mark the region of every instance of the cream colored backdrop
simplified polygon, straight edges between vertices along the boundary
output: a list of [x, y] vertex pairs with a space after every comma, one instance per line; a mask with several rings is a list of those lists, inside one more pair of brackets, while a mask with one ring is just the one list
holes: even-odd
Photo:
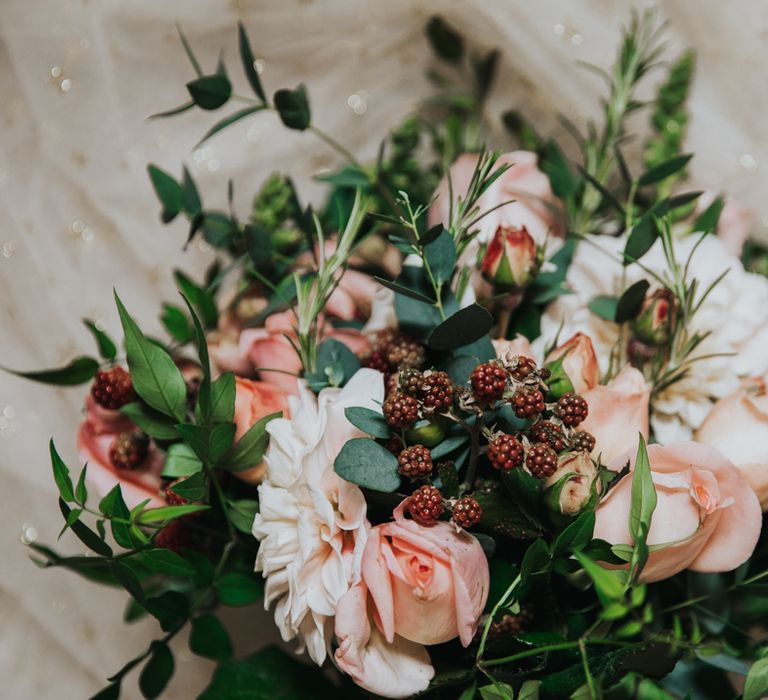
[[[307, 83], [315, 120], [362, 158], [371, 158], [386, 130], [431, 92], [423, 74], [429, 55], [421, 30], [429, 14], [440, 11], [480, 47], [501, 47], [504, 56], [490, 110], [494, 116], [513, 106], [534, 119], [542, 134], [556, 133], [558, 112], [579, 123], [595, 112], [601, 81], [574, 65], [579, 59], [607, 67], [615, 52], [619, 24], [638, 3], [615, 0], [441, 0], [437, 1], [269, 0], [165, 0], [2, 0], [0, 12], [0, 364], [20, 368], [55, 366], [92, 346], [78, 319], [91, 316], [116, 333], [111, 291], [113, 285], [147, 330], [157, 331], [159, 301], [175, 296], [169, 272], [176, 265], [198, 274], [211, 256], [200, 250], [183, 254], [184, 224], [163, 227], [144, 167], [150, 160], [175, 173], [187, 162], [210, 204], [224, 205], [227, 179], [235, 179], [237, 206], [245, 214], [252, 192], [273, 168], [291, 169], [307, 196], [318, 195], [310, 176], [339, 160], [311, 135], [285, 131], [271, 115], [259, 115], [192, 153], [191, 148], [219, 115], [187, 114], [169, 121], [147, 122], [147, 115], [185, 101], [184, 82], [194, 76], [177, 40], [174, 23], [180, 22], [205, 67], [211, 71], [223, 46], [238, 90], [247, 95], [237, 56], [236, 21], [244, 20], [258, 56], [265, 61], [263, 79], [268, 89]], [[124, 595], [100, 589], [62, 570], [37, 571], [19, 540], [23, 530], [51, 544], [61, 527], [45, 444], [52, 435], [67, 459], [75, 464], [73, 437], [84, 389], [52, 390], [0, 374], [0, 524], [0, 680], [3, 698], [85, 698], [102, 686], [104, 677], [142, 650], [158, 629], [151, 621], [127, 628], [120, 624]], [[768, 61], [768, 2], [751, 0], [726, 3], [698, 0], [667, 0], [659, 9], [671, 22], [672, 55], [691, 45], [699, 54], [688, 143], [697, 154], [692, 170], [697, 186], [728, 190], [756, 210], [756, 232], [768, 235], [768, 92], [764, 89]], [[211, 666], [191, 656], [180, 639], [176, 677], [166, 697], [190, 698], [204, 686]], [[248, 652], [275, 636], [268, 616], [258, 609], [231, 616], [240, 652]], [[79, 545], [66, 536], [60, 546], [76, 553]], [[139, 697], [134, 681], [125, 688], [125, 698]]]

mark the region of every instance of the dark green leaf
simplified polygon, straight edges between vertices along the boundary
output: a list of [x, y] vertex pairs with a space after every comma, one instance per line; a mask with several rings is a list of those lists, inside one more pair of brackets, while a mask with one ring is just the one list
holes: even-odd
[[316, 176], [317, 181], [327, 182], [337, 187], [350, 188], [366, 188], [370, 186], [371, 180], [367, 173], [355, 167], [346, 165], [337, 171], [329, 174], [324, 174]]
[[270, 421], [280, 417], [283, 413], [277, 412], [264, 417], [251, 426], [245, 434], [241, 437], [224, 458], [219, 466], [230, 471], [244, 471], [260, 464], [269, 442], [269, 435], [265, 430]]
[[464, 53], [464, 46], [462, 37], [459, 33], [439, 16], [434, 16], [430, 18], [425, 30], [427, 37], [434, 52], [442, 59], [454, 63], [460, 61]]
[[75, 490], [75, 498], [78, 503], [85, 504], [88, 498], [88, 491], [86, 483], [87, 469], [87, 464], [82, 467]]
[[[201, 470], [183, 481], [173, 485], [170, 489], [190, 501], [201, 501], [206, 500], [208, 493], [208, 485], [206, 473]], [[180, 506], [186, 508], [189, 506]]]
[[586, 546], [592, 538], [595, 524], [595, 516], [594, 511], [587, 511], [581, 514], [560, 533], [554, 543], [552, 548], [553, 556], [559, 556], [574, 551], [579, 550]]
[[594, 584], [596, 593], [605, 606], [612, 602], [619, 601], [623, 598], [626, 587], [625, 583], [626, 577], [626, 572], [622, 570], [607, 570], [593, 561], [581, 551], [575, 551], [574, 556], [579, 562], [590, 577]]
[[110, 568], [116, 580], [127, 590], [130, 595], [140, 603], [144, 602], [144, 593], [140, 581], [132, 569], [119, 558], [110, 562]]
[[472, 343], [488, 333], [493, 325], [493, 318], [489, 312], [477, 304], [473, 304], [459, 310], [436, 327], [429, 336], [427, 343], [431, 347], [438, 350], [451, 350]]
[[240, 21], [238, 24], [239, 50], [244, 71], [250, 85], [256, 95], [266, 104], [266, 97], [257, 71], [255, 67], [255, 60], [253, 55], [248, 37], [243, 25]]
[[228, 633], [219, 619], [212, 614], [205, 614], [192, 619], [189, 643], [190, 649], [197, 655], [221, 661], [232, 658], [233, 654], [233, 647]]
[[67, 365], [61, 368], [24, 372], [2, 367], [3, 370], [22, 378], [42, 383], [63, 386], [76, 386], [91, 381], [99, 367], [98, 361], [89, 357], [81, 356], [74, 359]]
[[620, 217], [625, 216], [625, 210], [621, 204], [605, 185], [583, 168], [579, 167], [580, 171], [582, 175], [593, 187], [599, 191], [605, 201], [617, 211]]
[[150, 657], [141, 672], [139, 679], [139, 686], [144, 698], [156, 698], [163, 692], [174, 672], [174, 661], [172, 653], [165, 642], [154, 640], [150, 646]]
[[431, 451], [433, 460], [442, 459], [455, 450], [464, 445], [465, 445], [469, 438], [465, 435], [460, 435], [445, 439]]
[[550, 141], [545, 148], [544, 155], [541, 165], [543, 171], [547, 174], [553, 191], [556, 196], [564, 199], [578, 191], [580, 184], [580, 180], [572, 171], [563, 153], [554, 141]]
[[344, 479], [361, 487], [384, 492], [393, 492], [400, 486], [400, 479], [397, 460], [391, 452], [371, 439], [365, 438], [356, 438], [346, 442], [336, 459], [334, 465], [335, 472]]
[[495, 78], [500, 53], [498, 49], [493, 49], [480, 58], [473, 62], [479, 99], [483, 100], [488, 94]]
[[147, 168], [149, 176], [156, 194], [163, 208], [162, 215], [163, 222], [167, 223], [173, 220], [182, 209], [184, 202], [184, 195], [182, 187], [173, 177], [153, 164], [149, 164]]
[[311, 120], [310, 108], [305, 88], [303, 85], [299, 85], [295, 90], [284, 89], [278, 90], [275, 94], [273, 99], [275, 107], [284, 125], [289, 128], [299, 130], [305, 130], [310, 126]]
[[520, 575], [522, 581], [527, 581], [534, 575], [546, 572], [549, 568], [551, 561], [549, 550], [546, 543], [543, 539], [537, 539], [528, 547], [522, 561]]
[[196, 185], [186, 165], [183, 170], [183, 208], [192, 218], [202, 212], [202, 202]]
[[264, 105], [247, 107], [237, 111], [220, 120], [211, 127], [198, 142], [195, 147], [198, 148], [209, 139], [216, 134], [233, 124], [249, 116], [265, 109]]
[[69, 512], [66, 518], [65, 524], [57, 537], [60, 539], [64, 532], [72, 526], [79, 518], [83, 511], [81, 508], [76, 508]]
[[194, 336], [194, 331], [184, 311], [179, 307], [164, 302], [163, 307], [163, 312], [160, 319], [168, 334], [176, 341], [182, 344], [186, 344], [190, 342]]
[[94, 337], [97, 343], [98, 351], [102, 358], [108, 360], [113, 360], [117, 355], [117, 348], [114, 342], [105, 332], [98, 328], [94, 322], [88, 319], [83, 319], [84, 324]]
[[150, 115], [149, 119], [158, 119], [165, 118], [178, 115], [187, 111], [191, 109], [195, 106], [193, 101], [189, 101], [177, 107]]
[[386, 439], [390, 437], [391, 433], [391, 429], [381, 413], [367, 408], [357, 407], [347, 407], [344, 411], [346, 418], [353, 425], [369, 435], [376, 438]]
[[219, 108], [230, 99], [232, 92], [232, 87], [228, 78], [220, 74], [201, 76], [190, 82], [186, 85], [191, 97], [197, 106], [205, 110], [213, 110]]
[[615, 321], [618, 323], [623, 323], [635, 318], [639, 312], [650, 285], [647, 280], [642, 279], [635, 283], [624, 291], [618, 301], [615, 312]]
[[112, 683], [91, 697], [89, 700], [119, 700], [120, 694], [120, 682]]
[[181, 42], [185, 52], [195, 72], [198, 76], [202, 76], [202, 70], [198, 61], [194, 54], [188, 41], [182, 31], [178, 24], [176, 27]]
[[190, 476], [199, 472], [203, 469], [203, 464], [188, 445], [183, 443], [177, 443], [170, 446], [167, 452], [166, 460], [163, 469], [162, 475], [166, 477], [175, 478]]
[[747, 675], [743, 695], [743, 700], [759, 700], [768, 694], [768, 658], [764, 658], [756, 661], [752, 666]]
[[318, 391], [326, 386], [343, 386], [357, 371], [360, 367], [359, 358], [344, 344], [330, 337], [318, 346], [317, 372], [306, 376], [310, 386], [314, 391]]
[[455, 244], [453, 238], [447, 230], [443, 230], [441, 234], [435, 240], [424, 247], [424, 254], [436, 284], [440, 285], [450, 280], [455, 270], [457, 254]]
[[446, 230], [443, 224], [437, 224], [426, 231], [419, 239], [419, 243], [423, 246], [425, 246], [434, 241]]
[[653, 210], [648, 210], [637, 222], [632, 229], [625, 246], [624, 253], [624, 264], [627, 265], [640, 259], [653, 245], [657, 239], [659, 234], [658, 228], [654, 220], [654, 214]]
[[488, 530], [495, 535], [500, 535], [513, 539], [531, 539], [541, 535], [542, 530], [539, 524], [532, 520], [526, 512], [516, 503], [508, 498], [503, 492], [478, 492], [473, 495], [483, 509], [482, 527]]
[[131, 528], [127, 521], [130, 519], [130, 512], [123, 498], [120, 484], [116, 484], [100, 502], [99, 507], [100, 511], [107, 517], [111, 519], [110, 523], [113, 536], [117, 544], [127, 549], [130, 549], [138, 544], [131, 531]]
[[143, 604], [144, 609], [157, 619], [164, 631], [170, 631], [182, 624], [189, 617], [190, 607], [189, 601], [183, 593], [173, 590], [169, 590], [151, 598], [147, 598]]
[[128, 364], [134, 387], [138, 395], [152, 407], [164, 414], [182, 421], [186, 412], [186, 385], [178, 368], [169, 354], [146, 338], [126, 310], [115, 291], [115, 298], [124, 332]]
[[724, 205], [724, 201], [721, 197], [717, 197], [696, 220], [693, 225], [693, 232], [707, 232], [711, 233], [716, 232]]
[[162, 548], [156, 548], [147, 550], [142, 553], [142, 564], [155, 573], [164, 574], [172, 576], [181, 576], [188, 577], [194, 575], [196, 569], [182, 557], [178, 554], [168, 549]]
[[616, 297], [608, 295], [599, 295], [592, 298], [588, 304], [590, 311], [602, 319], [613, 322], [615, 319], [619, 300]]
[[427, 296], [415, 290], [409, 288], [394, 281], [391, 281], [377, 276], [375, 279], [384, 286], [399, 294], [424, 303], [430, 305], [431, 305], [435, 302]]
[[233, 572], [221, 576], [217, 584], [217, 589], [220, 602], [225, 605], [234, 607], [248, 605], [262, 599], [264, 586], [263, 581], [258, 573], [248, 574]]
[[655, 183], [666, 178], [684, 168], [692, 158], [693, 154], [683, 154], [671, 158], [649, 169], [638, 178], [638, 185], [641, 187]]
[[210, 329], [215, 327], [218, 321], [218, 312], [214, 297], [205, 289], [197, 284], [181, 271], [177, 269], [174, 273], [174, 278], [179, 289], [185, 298], [189, 300], [195, 307], [200, 315], [205, 327]]
[[57, 486], [61, 498], [66, 502], [74, 502], [75, 498], [73, 486], [70, 475], [69, 469], [59, 455], [55, 447], [53, 440], [49, 440], [49, 449], [53, 471], [54, 480]]
[[629, 565], [635, 578], [639, 574], [648, 555], [646, 541], [654, 511], [656, 507], [657, 497], [646, 446], [645, 439], [639, 433], [639, 442], [634, 469], [632, 473], [631, 496], [629, 519], [629, 531], [634, 543], [633, 558]]
[[238, 530], [247, 534], [251, 534], [254, 520], [256, 514], [259, 510], [259, 501], [251, 499], [241, 499], [236, 501], [232, 501], [228, 503], [228, 510], [231, 522]]
[[[169, 521], [187, 515], [209, 509], [208, 505], [189, 504], [189, 505], [176, 505], [150, 509], [141, 513], [136, 521], [141, 524], [150, 524]], [[186, 494], [199, 495], [202, 487], [195, 484], [195, 490], [193, 493], [189, 485], [185, 491], [184, 485], [188, 482], [200, 476], [204, 478], [204, 474], [201, 472], [172, 487], [173, 492], [188, 498]]]
[[174, 423], [161, 413], [154, 410], [140, 402], [133, 402], [122, 407], [119, 411], [125, 415], [144, 432], [152, 437], [163, 440], [171, 440], [177, 438], [178, 434], [174, 427]]
[[231, 372], [227, 372], [218, 377], [211, 385], [211, 421], [221, 423], [232, 422], [234, 418], [236, 389], [235, 377]]
[[238, 224], [225, 213], [220, 211], [208, 211], [204, 213], [201, 225], [205, 241], [215, 248], [227, 249], [231, 244], [238, 231]]
[[272, 262], [272, 237], [269, 231], [263, 226], [251, 224], [247, 224], [243, 231], [249, 256], [257, 270], [262, 270], [268, 267]]
[[[92, 530], [79, 520], [71, 523], [70, 528], [82, 543], [97, 554], [104, 557], [112, 557], [112, 549]], [[71, 510], [63, 500], [59, 499], [59, 506], [65, 520], [68, 520]]]

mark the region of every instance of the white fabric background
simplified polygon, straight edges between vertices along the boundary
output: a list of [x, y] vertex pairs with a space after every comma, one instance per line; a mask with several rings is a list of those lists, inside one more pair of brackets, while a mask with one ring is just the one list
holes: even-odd
[[[482, 48], [499, 47], [505, 53], [490, 108], [494, 116], [513, 106], [535, 120], [540, 133], [558, 133], [556, 115], [561, 112], [576, 122], [596, 113], [600, 81], [574, 64], [577, 59], [607, 66], [613, 58], [620, 23], [637, 3], [616, 0], [526, 1], [522, 0], [357, 1], [349, 0], [254, 0], [159, 2], [152, 0], [2, 0], [0, 14], [0, 364], [20, 368], [55, 367], [92, 344], [78, 320], [86, 315], [117, 331], [110, 290], [114, 285], [146, 329], [156, 331], [160, 300], [174, 298], [170, 270], [177, 265], [198, 274], [210, 256], [199, 250], [183, 254], [184, 224], [163, 227], [144, 167], [150, 160], [179, 175], [182, 161], [189, 164], [209, 203], [224, 205], [227, 178], [235, 178], [237, 204], [244, 215], [255, 187], [275, 168], [291, 169], [307, 196], [318, 194], [310, 176], [339, 159], [311, 135], [285, 131], [271, 115], [260, 115], [212, 141], [203, 153], [189, 150], [219, 115], [187, 114], [169, 121], [147, 122], [145, 116], [185, 101], [184, 82], [194, 77], [177, 39], [173, 23], [180, 22], [205, 67], [211, 71], [223, 46], [238, 91], [248, 94], [237, 56], [236, 21], [246, 22], [256, 53], [267, 62], [263, 77], [268, 90], [306, 82], [317, 122], [363, 158], [371, 158], [386, 130], [431, 92], [424, 75], [429, 53], [422, 32], [426, 16], [439, 10]], [[37, 571], [19, 540], [23, 525], [35, 526], [41, 541], [54, 542], [60, 526], [45, 443], [52, 435], [71, 465], [75, 463], [73, 434], [84, 390], [51, 390], [4, 375], [0, 375], [0, 478], [2, 538], [0, 557], [0, 694], [8, 698], [81, 698], [98, 690], [106, 676], [145, 647], [158, 628], [150, 621], [126, 629], [121, 623], [123, 595], [100, 589], [63, 570]], [[672, 55], [691, 45], [699, 56], [688, 144], [697, 154], [692, 168], [696, 185], [729, 191], [756, 210], [756, 233], [768, 234], [768, 130], [765, 73], [768, 66], [768, 3], [749, 0], [727, 3], [697, 0], [662, 1], [661, 13], [671, 20]], [[169, 698], [189, 698], [205, 685], [211, 666], [186, 652], [182, 641]], [[275, 637], [269, 617], [258, 610], [231, 616], [241, 652]], [[364, 116], [353, 113], [346, 100], [363, 91], [367, 106]], [[66, 536], [60, 546], [76, 553], [79, 545]], [[134, 681], [125, 688], [125, 698], [139, 697]]]

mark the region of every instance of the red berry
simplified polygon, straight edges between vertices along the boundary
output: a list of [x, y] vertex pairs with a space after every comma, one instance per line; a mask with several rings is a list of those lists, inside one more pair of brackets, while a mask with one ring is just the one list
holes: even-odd
[[521, 381], [525, 380], [531, 374], [536, 371], [536, 362], [532, 359], [522, 355], [517, 357], [516, 364], [511, 368], [510, 373], [514, 379]]
[[373, 350], [368, 357], [362, 361], [362, 366], [368, 368], [377, 370], [383, 373], [389, 371], [389, 365], [384, 354], [381, 350]]
[[444, 412], [450, 409], [453, 403], [453, 386], [449, 376], [446, 372], [430, 370], [422, 374], [417, 390], [418, 397], [422, 404], [424, 410], [430, 413], [435, 412]]
[[429, 485], [423, 485], [414, 491], [408, 499], [406, 507], [414, 521], [424, 526], [428, 526], [433, 525], [444, 511], [442, 497], [439, 490], [433, 486]]
[[463, 497], [454, 504], [452, 518], [455, 523], [461, 527], [466, 529], [471, 527], [480, 522], [483, 512], [482, 508], [475, 498], [469, 497]]
[[125, 432], [117, 436], [112, 443], [109, 449], [109, 457], [112, 464], [115, 468], [122, 470], [133, 470], [139, 467], [147, 457], [149, 445], [149, 439], [144, 433], [130, 432]]
[[558, 457], [556, 452], [550, 447], [543, 443], [536, 443], [531, 446], [528, 452], [526, 459], [526, 466], [528, 470], [534, 477], [542, 479], [551, 476], [557, 470], [558, 464]]
[[384, 417], [389, 425], [399, 428], [407, 428], [417, 421], [419, 416], [419, 406], [416, 399], [400, 391], [396, 391], [388, 395], [382, 407]]
[[425, 351], [423, 345], [417, 341], [403, 335], [401, 335], [392, 340], [387, 347], [386, 352], [386, 358], [391, 367], [396, 369], [415, 368], [422, 366], [425, 360]]
[[563, 451], [567, 446], [566, 440], [562, 428], [558, 425], [549, 421], [542, 420], [533, 425], [528, 432], [528, 436], [531, 441], [544, 443], [548, 445], [557, 452]]
[[501, 399], [505, 390], [507, 378], [504, 368], [497, 362], [489, 362], [477, 365], [471, 374], [470, 379], [474, 395], [478, 402], [485, 404]]
[[422, 377], [422, 372], [416, 368], [408, 368], [399, 373], [399, 387], [406, 393], [415, 397], [418, 395], [419, 387]]
[[403, 450], [404, 444], [402, 438], [397, 434], [392, 434], [385, 445], [387, 449], [391, 452], [396, 456]]
[[557, 403], [557, 414], [566, 426], [573, 427], [578, 425], [585, 420], [588, 414], [588, 405], [585, 399], [579, 395], [569, 392], [560, 397]]
[[522, 389], [515, 392], [511, 400], [512, 407], [517, 417], [522, 418], [530, 418], [535, 415], [542, 413], [545, 409], [545, 404], [544, 397], [541, 391], [537, 389]]
[[431, 454], [428, 448], [422, 445], [413, 445], [402, 450], [398, 456], [398, 463], [400, 473], [409, 478], [414, 479], [424, 478], [430, 474], [433, 468], [433, 464]]
[[110, 369], [97, 371], [91, 389], [92, 396], [99, 405], [110, 410], [116, 410], [136, 399], [130, 375], [125, 369], [119, 366], [115, 366]]
[[523, 446], [517, 438], [512, 435], [506, 434], [500, 434], [491, 441], [487, 454], [492, 466], [497, 469], [503, 471], [518, 467], [522, 465], [524, 458], [524, 450]]
[[576, 431], [572, 437], [572, 441], [573, 449], [583, 451], [590, 453], [595, 449], [596, 443], [596, 438], [591, 433], [584, 431]]

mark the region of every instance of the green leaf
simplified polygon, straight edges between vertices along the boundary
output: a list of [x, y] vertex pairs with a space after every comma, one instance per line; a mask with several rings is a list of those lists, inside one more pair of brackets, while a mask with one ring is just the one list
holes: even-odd
[[179, 289], [182, 293], [184, 297], [192, 303], [199, 313], [204, 326], [209, 329], [213, 328], [217, 325], [218, 319], [218, 312], [215, 300], [212, 294], [192, 280], [180, 270], [174, 270], [174, 278]]
[[177, 107], [150, 115], [148, 119], [158, 119], [165, 118], [178, 115], [187, 111], [195, 107], [194, 102], [190, 101]]
[[385, 439], [389, 438], [391, 434], [391, 429], [381, 413], [367, 408], [359, 407], [347, 407], [344, 411], [346, 418], [353, 425], [369, 435], [376, 438]]
[[[194, 513], [210, 509], [208, 505], [188, 504], [190, 505], [178, 505], [155, 508], [142, 512], [137, 519], [137, 522], [141, 524], [151, 524], [168, 521]], [[191, 478], [171, 487], [174, 492], [187, 497], [186, 492], [180, 492], [178, 488], [195, 477], [189, 477]], [[196, 496], [199, 491], [195, 491]]]
[[216, 465], [229, 451], [232, 445], [237, 427], [232, 423], [215, 423], [210, 428], [192, 424], [180, 424], [176, 426], [177, 431], [189, 444], [192, 449], [203, 463], [208, 463], [212, 466]]
[[202, 212], [202, 202], [196, 185], [187, 167], [183, 167], [183, 208], [191, 217], [195, 217]]
[[88, 491], [86, 483], [87, 469], [87, 464], [82, 467], [75, 490], [75, 500], [81, 504], [85, 504], [88, 498]]
[[479, 339], [488, 333], [493, 325], [493, 316], [486, 310], [476, 303], [461, 309], [441, 323], [432, 331], [426, 343], [432, 348], [438, 350], [450, 350], [467, 345]]
[[624, 264], [627, 265], [642, 258], [654, 244], [658, 237], [659, 233], [654, 218], [655, 214], [652, 208], [642, 216], [633, 227], [625, 245], [624, 254]]
[[479, 492], [472, 494], [483, 509], [482, 527], [494, 534], [517, 540], [526, 540], [535, 538], [543, 534], [542, 526], [530, 517], [519, 504], [510, 499], [505, 493], [498, 492]]
[[541, 681], [537, 680], [529, 680], [524, 682], [520, 690], [517, 700], [539, 700], [539, 689], [541, 685]]
[[434, 16], [430, 18], [425, 30], [427, 37], [433, 50], [440, 58], [449, 62], [456, 63], [460, 61], [464, 53], [464, 46], [462, 37], [459, 33], [439, 16]]
[[130, 595], [140, 603], [144, 602], [144, 593], [140, 582], [134, 571], [122, 560], [116, 559], [110, 562], [110, 569], [116, 580], [127, 590]]
[[306, 665], [274, 646], [269, 646], [242, 659], [223, 662], [217, 668], [210, 683], [197, 700], [295, 700], [299, 697], [303, 700], [322, 700], [339, 697], [339, 689], [320, 673], [308, 673]]
[[393, 281], [392, 281], [376, 276], [375, 279], [384, 286], [399, 294], [426, 304], [432, 305], [435, 302], [427, 296], [417, 291]]
[[83, 511], [81, 508], [76, 508], [69, 512], [66, 518], [65, 524], [57, 537], [60, 539], [64, 532], [72, 526], [79, 518]]
[[173, 576], [181, 576], [187, 577], [195, 575], [195, 568], [182, 557], [178, 554], [168, 549], [160, 548], [145, 550], [142, 554], [142, 562], [151, 572]]
[[597, 593], [604, 606], [623, 599], [626, 588], [626, 572], [622, 570], [608, 570], [591, 560], [587, 555], [580, 551], [575, 551], [574, 556], [579, 562], [590, 577], [594, 584], [596, 593]]
[[96, 341], [99, 353], [102, 358], [108, 360], [114, 360], [117, 355], [117, 348], [114, 342], [105, 332], [98, 328], [94, 322], [88, 319], [83, 319], [84, 324], [94, 337]]
[[144, 698], [156, 698], [163, 692], [174, 672], [174, 659], [169, 647], [165, 642], [154, 640], [150, 646], [150, 657], [141, 672], [139, 679], [139, 686]]
[[269, 434], [265, 431], [269, 422], [282, 416], [282, 412], [277, 412], [264, 417], [251, 426], [248, 430], [237, 442], [221, 462], [220, 467], [230, 471], [243, 471], [258, 465], [262, 460], [269, 442]]
[[228, 632], [218, 618], [211, 614], [205, 614], [192, 619], [189, 641], [190, 649], [197, 655], [221, 661], [232, 658], [234, 651]]
[[167, 303], [163, 303], [163, 312], [160, 319], [164, 327], [168, 333], [173, 339], [182, 344], [187, 344], [194, 338], [194, 331], [184, 311], [180, 307]]
[[755, 662], [750, 669], [747, 675], [743, 693], [743, 700], [759, 700], [768, 694], [768, 658], [764, 658]]
[[166, 459], [162, 473], [163, 476], [172, 478], [187, 477], [200, 472], [203, 468], [203, 464], [197, 457], [189, 445], [182, 443], [177, 443], [172, 445], [168, 449]]
[[238, 22], [239, 51], [244, 71], [250, 85], [256, 95], [266, 104], [266, 98], [258, 73], [255, 68], [255, 61], [254, 57], [247, 34], [242, 22]]
[[141, 402], [133, 402], [122, 407], [119, 411], [125, 415], [144, 432], [153, 437], [162, 440], [169, 440], [176, 439], [178, 435], [173, 422], [160, 412], [154, 410]]
[[128, 363], [134, 387], [138, 395], [152, 407], [164, 414], [182, 421], [186, 413], [186, 386], [181, 373], [168, 353], [147, 339], [130, 316], [115, 291], [115, 298], [124, 332]]
[[335, 461], [334, 466], [336, 473], [344, 479], [361, 487], [384, 492], [393, 492], [400, 486], [400, 479], [397, 460], [391, 452], [371, 439], [365, 438], [355, 438], [345, 443]]
[[189, 617], [190, 605], [188, 598], [183, 593], [173, 590], [169, 590], [145, 600], [142, 607], [150, 614], [157, 619], [164, 631], [170, 631], [182, 624]]
[[115, 541], [122, 547], [129, 549], [142, 544], [139, 537], [135, 536], [131, 526], [127, 521], [131, 519], [131, 514], [123, 498], [120, 484], [116, 484], [99, 503], [99, 510], [110, 520], [111, 530]]
[[478, 690], [481, 700], [514, 700], [515, 696], [513, 687], [506, 683], [500, 682], [480, 687]]
[[712, 233], [716, 231], [718, 227], [719, 221], [724, 205], [724, 201], [721, 197], [717, 197], [699, 217], [695, 220], [692, 231], [697, 232], [707, 232]]
[[75, 496], [73, 486], [70, 475], [69, 469], [59, 455], [55, 447], [53, 440], [49, 440], [49, 449], [53, 471], [54, 480], [57, 486], [61, 498], [66, 502], [71, 502], [75, 501]]
[[244, 108], [233, 113], [215, 123], [204, 135], [198, 142], [194, 148], [198, 148], [213, 136], [233, 124], [249, 116], [265, 109], [265, 105], [258, 105]]
[[314, 391], [318, 391], [326, 386], [343, 386], [357, 371], [360, 367], [359, 358], [344, 344], [332, 338], [328, 338], [318, 346], [317, 371], [313, 374], [308, 374], [306, 378], [310, 386]]
[[74, 359], [67, 365], [61, 368], [24, 372], [1, 367], [5, 371], [19, 377], [40, 383], [63, 386], [73, 386], [83, 384], [91, 381], [99, 367], [98, 361], [90, 357], [81, 356]]
[[650, 168], [638, 178], [638, 185], [641, 187], [656, 183], [683, 169], [693, 157], [693, 154], [683, 154], [671, 158]]
[[[193, 322], [197, 344], [199, 362], [203, 372], [203, 377], [198, 391], [197, 404], [206, 433], [206, 441], [208, 445], [213, 445], [213, 431], [215, 427], [211, 428], [211, 402], [210, 398], [211, 386], [211, 376], [210, 363], [207, 342], [204, 329], [189, 299], [182, 294]], [[220, 429], [219, 440], [226, 434]], [[209, 458], [199, 455], [204, 462]], [[230, 447], [228, 444], [219, 457]], [[234, 435], [234, 431], [229, 442], [230, 446]], [[218, 461], [211, 457], [212, 462]]]
[[211, 420], [215, 423], [222, 423], [233, 422], [234, 418], [236, 389], [235, 375], [230, 372], [227, 372], [218, 377], [211, 385]]
[[336, 187], [349, 188], [353, 189], [358, 188], [367, 188], [372, 183], [368, 174], [356, 167], [346, 165], [337, 171], [332, 173], [319, 175], [314, 178], [322, 182], [326, 182]]
[[169, 174], [153, 164], [149, 164], [147, 168], [149, 176], [156, 194], [163, 208], [161, 216], [163, 222], [168, 223], [174, 219], [182, 209], [184, 204], [184, 195], [182, 186]]
[[270, 231], [261, 225], [247, 224], [243, 230], [249, 257], [250, 257], [257, 270], [266, 269], [272, 262], [272, 237]]
[[592, 538], [595, 524], [595, 515], [594, 511], [586, 511], [581, 514], [560, 533], [553, 544], [553, 556], [559, 556], [570, 552], [579, 550], [586, 546]]
[[305, 130], [310, 126], [311, 120], [310, 108], [305, 88], [303, 85], [299, 85], [295, 90], [284, 89], [278, 90], [273, 97], [274, 105], [284, 125], [289, 128], [299, 130]]
[[580, 186], [580, 180], [573, 172], [569, 166], [566, 158], [562, 151], [556, 143], [550, 140], [544, 150], [544, 156], [541, 165], [542, 170], [546, 173], [549, 179], [552, 189], [556, 196], [564, 199], [577, 192]]
[[590, 300], [588, 307], [592, 313], [605, 320], [614, 322], [619, 301], [616, 297], [608, 295], [597, 295]]
[[255, 574], [250, 575], [236, 572], [232, 572], [222, 576], [217, 583], [217, 589], [220, 602], [225, 605], [234, 607], [248, 605], [262, 599], [264, 586], [263, 580]]
[[632, 285], [624, 291], [618, 301], [615, 311], [615, 321], [618, 323], [623, 323], [635, 318], [639, 312], [644, 300], [650, 285], [647, 280], [642, 279]]
[[457, 256], [456, 247], [453, 238], [447, 230], [443, 230], [441, 234], [435, 240], [424, 247], [424, 255], [437, 285], [443, 284], [451, 278], [456, 268], [456, 262]]
[[250, 535], [252, 531], [253, 523], [256, 515], [259, 511], [259, 501], [251, 499], [241, 499], [236, 501], [230, 501], [228, 504], [228, 511], [232, 524], [240, 531]]
[[187, 83], [186, 86], [192, 99], [196, 105], [205, 110], [214, 110], [220, 107], [230, 99], [232, 92], [232, 87], [230, 81], [226, 76], [219, 74], [215, 74], [199, 77]]
[[645, 440], [640, 433], [635, 465], [632, 474], [631, 501], [629, 517], [629, 531], [635, 543], [646, 536], [651, 524], [652, 516], [657, 503], [657, 497], [652, 477], [650, 462], [648, 456]]

